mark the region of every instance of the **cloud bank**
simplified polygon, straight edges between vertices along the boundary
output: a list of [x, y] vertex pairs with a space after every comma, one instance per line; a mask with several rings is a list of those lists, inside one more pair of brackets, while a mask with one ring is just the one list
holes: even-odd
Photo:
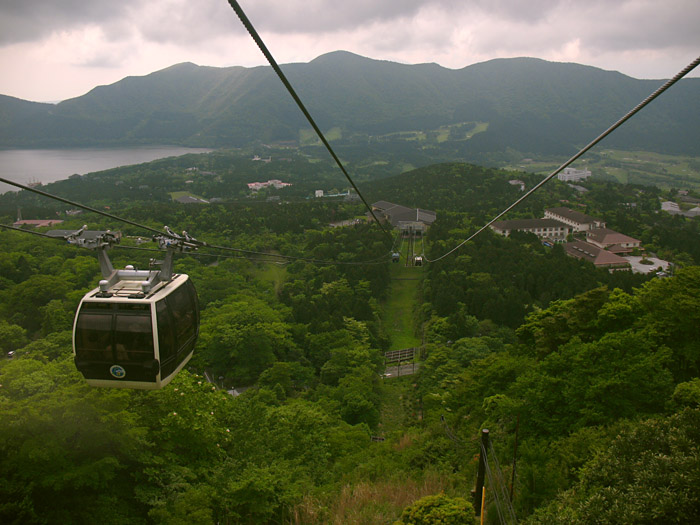
[[[580, 62], [647, 78], [669, 77], [697, 55], [700, 48], [700, 3], [695, 0], [641, 0], [629, 1], [589, 0], [435, 0], [364, 0], [240, 0], [241, 5], [280, 63], [309, 60], [328, 51], [343, 49], [374, 58], [410, 63], [435, 62], [453, 69], [496, 57], [533, 56], [550, 60]], [[75, 96], [86, 90], [86, 83], [112, 82], [130, 74], [144, 74], [185, 60], [212, 66], [240, 65], [249, 66], [265, 63], [226, 0], [91, 0], [87, 2], [75, 0], [7, 0], [0, 5], [0, 66], [13, 78], [0, 81], [0, 93], [27, 91], [40, 92], [41, 79], [51, 76], [54, 89], [69, 90], [72, 84]], [[22, 85], [20, 71], [30, 75]]]

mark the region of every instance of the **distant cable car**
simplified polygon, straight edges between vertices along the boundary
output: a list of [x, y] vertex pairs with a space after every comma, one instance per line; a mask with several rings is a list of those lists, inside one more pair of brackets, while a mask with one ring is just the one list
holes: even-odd
[[399, 262], [400, 258], [400, 253], [398, 252], [393, 252], [392, 255], [392, 262], [397, 263]]
[[416, 256], [414, 260], [414, 265], [417, 266], [422, 266], [423, 262], [423, 257], [421, 256]]
[[[105, 279], [94, 289], [84, 296], [76, 313], [73, 334], [73, 351], [76, 367], [91, 386], [144, 389], [159, 389], [168, 384], [190, 359], [199, 334], [199, 305], [195, 289], [187, 274], [172, 274], [173, 249], [193, 246], [186, 243], [172, 242], [172, 238], [158, 239], [168, 250], [160, 270], [137, 270], [128, 265], [124, 270], [114, 270], [105, 249], [117, 240], [111, 232], [82, 232], [78, 235], [85, 245], [86, 234], [99, 234], [96, 241], [101, 269]], [[103, 234], [109, 234], [113, 237], [105, 242]]]

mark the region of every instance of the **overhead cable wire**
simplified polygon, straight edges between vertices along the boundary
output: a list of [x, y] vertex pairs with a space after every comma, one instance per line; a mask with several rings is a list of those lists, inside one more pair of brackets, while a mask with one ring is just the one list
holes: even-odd
[[497, 488], [500, 493], [500, 497], [504, 503], [503, 505], [507, 512], [509, 520], [513, 523], [517, 521], [514, 509], [510, 497], [508, 487], [493, 446], [492, 442], [489, 442], [490, 457], [493, 462], [493, 467], [491, 468], [497, 483]]
[[700, 64], [700, 57], [698, 57], [671, 79], [665, 83], [616, 122], [573, 156], [569, 159], [509, 206], [494, 217], [486, 224], [454, 248], [437, 258], [432, 260], [426, 258], [427, 262], [434, 263], [450, 255], [481, 233], [527, 198], [571, 164], [587, 152], [659, 96], [685, 76], [696, 67]]
[[[168, 233], [156, 229], [92, 207], [58, 196], [0, 177], [0, 181], [24, 190], [91, 212], [98, 214], [116, 221], [124, 223], [150, 232], [161, 236], [172, 237]], [[352, 262], [324, 260], [292, 256], [288, 256], [255, 251], [215, 245], [211, 245], [203, 241], [193, 240], [197, 245], [216, 249], [232, 251], [244, 254], [283, 258], [289, 260], [299, 260], [311, 263], [320, 264], [336, 264], [347, 265], [378, 264], [388, 259], [391, 253], [387, 253], [378, 258], [362, 262]], [[14, 227], [3, 225], [3, 227], [23, 231], [29, 231]], [[42, 235], [37, 232], [29, 232], [39, 235]]]
[[146, 230], [159, 235], [171, 237], [170, 235], [149, 226], [138, 223], [86, 205], [81, 204], [77, 202], [39, 190], [35, 188], [0, 177], [0, 182], [2, 182], [27, 191], [79, 208], [118, 221]]
[[[366, 261], [339, 261], [289, 256], [277, 254], [212, 245], [204, 244], [205, 247], [232, 251], [245, 254], [243, 255], [226, 255], [210, 253], [192, 252], [188, 252], [188, 255], [196, 257], [213, 257], [246, 259], [252, 262], [257, 262], [269, 264], [285, 265], [295, 261], [301, 261], [315, 264], [338, 265], [370, 265], [383, 264], [387, 262], [387, 254], [379, 258]], [[21, 232], [56, 240], [63, 240], [64, 237], [48, 235], [45, 233], [28, 230], [8, 225], [0, 224], [0, 227]], [[158, 252], [162, 252], [162, 250], [155, 248], [147, 248], [135, 246], [116, 245], [112, 248], [127, 250]], [[270, 257], [275, 257], [278, 259], [270, 259]], [[280, 262], [279, 258], [285, 259]], [[258, 257], [268, 257], [267, 259]]]
[[491, 488], [492, 489], [488, 492], [493, 495], [493, 499], [498, 515], [500, 525], [508, 525], [503, 509], [503, 504], [501, 500], [501, 496], [499, 494], [498, 484], [489, 462], [489, 453], [488, 455], [482, 442], [481, 444], [481, 453], [484, 458], [484, 463], [487, 479]]
[[40, 236], [52, 239], [57, 239], [57, 237], [51, 236], [41, 232], [38, 232], [30, 230], [26, 230], [22, 228], [17, 227], [3, 224], [0, 224], [0, 227], [21, 232], [24, 233], [32, 234], [38, 236]]
[[244, 12], [237, 0], [229, 0], [229, 3], [246, 29], [257, 45], [287, 90], [334, 160], [375, 220], [386, 234], [390, 235], [389, 231], [380, 223], [373, 210], [359, 190], [342, 163], [307, 109], [286, 77], [256, 30]]
[[326, 259], [310, 258], [306, 257], [278, 254], [249, 250], [228, 247], [216, 245], [206, 244], [208, 248], [241, 253], [251, 255], [256, 255], [279, 258], [289, 261], [300, 261], [315, 264], [348, 265], [365, 265], [382, 264], [388, 261], [390, 256], [389, 252], [379, 257], [365, 261], [341, 261]]

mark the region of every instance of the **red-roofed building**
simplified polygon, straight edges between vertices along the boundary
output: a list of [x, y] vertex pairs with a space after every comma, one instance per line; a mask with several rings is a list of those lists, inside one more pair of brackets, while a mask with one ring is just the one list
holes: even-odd
[[630, 253], [635, 249], [639, 249], [641, 245], [641, 241], [607, 228], [598, 228], [586, 231], [586, 242], [613, 253], [620, 254], [625, 254]]
[[53, 219], [48, 220], [19, 220], [13, 223], [13, 226], [18, 227], [25, 225], [30, 225], [36, 227], [49, 227], [60, 224], [64, 221], [63, 220]]
[[557, 208], [550, 208], [545, 210], [545, 218], [551, 218], [570, 226], [574, 232], [578, 232], [590, 230], [597, 228], [605, 228], [605, 223], [593, 217], [587, 215], [581, 212], [575, 211], [565, 207], [559, 207]]
[[564, 246], [566, 253], [570, 256], [591, 262], [597, 267], [615, 269], [630, 269], [630, 264], [626, 259], [611, 252], [589, 243], [580, 241], [566, 243]]

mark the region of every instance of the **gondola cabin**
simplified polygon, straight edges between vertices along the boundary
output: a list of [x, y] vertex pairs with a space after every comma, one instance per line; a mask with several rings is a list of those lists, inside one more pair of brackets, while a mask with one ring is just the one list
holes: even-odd
[[116, 282], [101, 281], [100, 286], [84, 296], [76, 313], [73, 335], [73, 351], [76, 366], [91, 386], [144, 389], [159, 389], [168, 384], [190, 359], [199, 333], [199, 311], [197, 294], [189, 277], [184, 274], [172, 274], [171, 280], [153, 283], [152, 275], [157, 272], [140, 271], [127, 267]]
[[398, 252], [393, 252], [392, 255], [392, 262], [397, 263], [399, 262], [400, 258], [400, 253]]
[[414, 266], [422, 266], [423, 264], [423, 257], [421, 256], [416, 256], [414, 260]]

